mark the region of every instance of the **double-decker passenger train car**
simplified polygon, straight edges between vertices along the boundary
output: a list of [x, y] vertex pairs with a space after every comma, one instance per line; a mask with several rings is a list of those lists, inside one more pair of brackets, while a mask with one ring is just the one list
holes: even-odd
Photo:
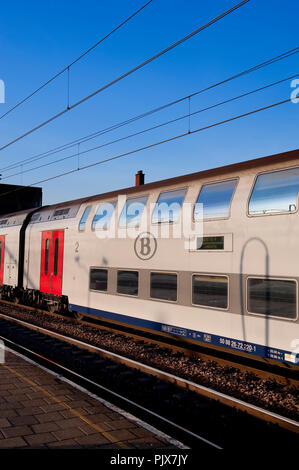
[[108, 193], [0, 217], [0, 297], [59, 311], [63, 309], [169, 335], [174, 335], [212, 347], [225, 348], [236, 354], [248, 354], [269, 360], [298, 365], [299, 353], [298, 291], [299, 237], [298, 193], [299, 189], [299, 150], [252, 160]]

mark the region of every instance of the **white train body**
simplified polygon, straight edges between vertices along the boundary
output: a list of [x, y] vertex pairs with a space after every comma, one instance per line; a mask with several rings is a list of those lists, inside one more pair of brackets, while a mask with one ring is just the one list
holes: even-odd
[[14, 287], [18, 285], [19, 262], [20, 252], [20, 237], [23, 224], [30, 211], [24, 211], [26, 212], [17, 213], [2, 217], [0, 221], [0, 241], [3, 240], [2, 242], [4, 246], [3, 254], [1, 258], [1, 264], [0, 268], [2, 272], [2, 276], [1, 276], [3, 285]]
[[[299, 177], [295, 204], [292, 197], [297, 185], [296, 177], [299, 166], [299, 150], [295, 151], [158, 182], [35, 210], [26, 230], [24, 262], [23, 289], [48, 293], [48, 302], [55, 301], [55, 297], [66, 296], [70, 310], [118, 322], [181, 337], [208, 345], [228, 348], [230, 352], [245, 353], [298, 365], [299, 339], [298, 305], [299, 229], [298, 203]], [[168, 226], [171, 232], [182, 219], [182, 209], [171, 220], [153, 223], [153, 213], [160, 195], [169, 192], [177, 197], [184, 192], [182, 207], [188, 202], [193, 209], [201, 193], [204, 201], [212, 198], [212, 213], [205, 218], [205, 202], [203, 202], [203, 246], [200, 247], [201, 234], [188, 242], [188, 237], [172, 238], [161, 238], [158, 232]], [[137, 220], [139, 225], [132, 236], [126, 236], [126, 227], [119, 227], [119, 219], [127, 200], [134, 198], [142, 201], [146, 200]], [[19, 226], [8, 228], [2, 227], [0, 218], [0, 237], [5, 235], [5, 257], [18, 264], [18, 246]], [[214, 191], [222, 183], [234, 186], [228, 207], [218, 207], [227, 211], [225, 216], [213, 215], [216, 205]], [[115, 210], [106, 230], [92, 226], [99, 207], [104, 202], [115, 202]], [[17, 285], [9, 278], [6, 267], [2, 284]], [[115, 219], [117, 237], [107, 237]], [[195, 228], [192, 209], [189, 222], [191, 231]], [[281, 208], [276, 205], [280, 195], [283, 202]], [[287, 211], [285, 209], [289, 193], [291, 200]], [[55, 288], [49, 287], [56, 277]], [[272, 196], [274, 207], [268, 206]], [[47, 273], [47, 279], [43, 278], [43, 271]], [[10, 235], [10, 230], [15, 230], [14, 235]], [[181, 220], [174, 220], [178, 214]], [[141, 244], [140, 237], [146, 239]], [[280, 173], [290, 169], [289, 173]]]

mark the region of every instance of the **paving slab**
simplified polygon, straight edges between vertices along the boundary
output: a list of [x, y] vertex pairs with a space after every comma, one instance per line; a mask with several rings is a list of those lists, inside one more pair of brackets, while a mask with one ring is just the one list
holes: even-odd
[[78, 389], [71, 383], [61, 380], [54, 374], [16, 354], [9, 350], [5, 352], [5, 362], [0, 363], [0, 449], [7, 448], [87, 448], [135, 449], [140, 448], [176, 448], [175, 444], [164, 435], [149, 427], [142, 422], [102, 400], [98, 399], [82, 389]]

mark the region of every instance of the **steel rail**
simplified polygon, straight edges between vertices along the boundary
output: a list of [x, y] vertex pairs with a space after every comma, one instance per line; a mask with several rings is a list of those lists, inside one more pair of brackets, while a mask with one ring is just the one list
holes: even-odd
[[177, 385], [183, 388], [197, 392], [199, 394], [235, 408], [245, 411], [249, 414], [259, 418], [265, 421], [274, 423], [293, 432], [299, 433], [299, 422], [270, 411], [223, 393], [182, 378], [147, 365], [112, 352], [89, 344], [84, 342], [29, 323], [22, 320], [14, 319], [1, 313], [0, 316], [47, 335], [52, 336], [63, 341], [73, 344], [90, 351], [99, 353], [105, 357], [111, 358], [116, 361], [138, 370], [145, 372]]

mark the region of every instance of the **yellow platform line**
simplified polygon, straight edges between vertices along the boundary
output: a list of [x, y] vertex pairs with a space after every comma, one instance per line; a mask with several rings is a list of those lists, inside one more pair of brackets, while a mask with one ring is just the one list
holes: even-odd
[[36, 389], [40, 391], [71, 412], [75, 416], [81, 419], [85, 423], [97, 431], [101, 434], [111, 442], [117, 444], [121, 448], [125, 449], [129, 449], [130, 447], [124, 443], [119, 441], [115, 438], [108, 432], [104, 430], [98, 425], [94, 423], [82, 415], [80, 413], [48, 391], [23, 375], [15, 370], [11, 367], [7, 365], [2, 363], [1, 365], [12, 373], [26, 382]]

